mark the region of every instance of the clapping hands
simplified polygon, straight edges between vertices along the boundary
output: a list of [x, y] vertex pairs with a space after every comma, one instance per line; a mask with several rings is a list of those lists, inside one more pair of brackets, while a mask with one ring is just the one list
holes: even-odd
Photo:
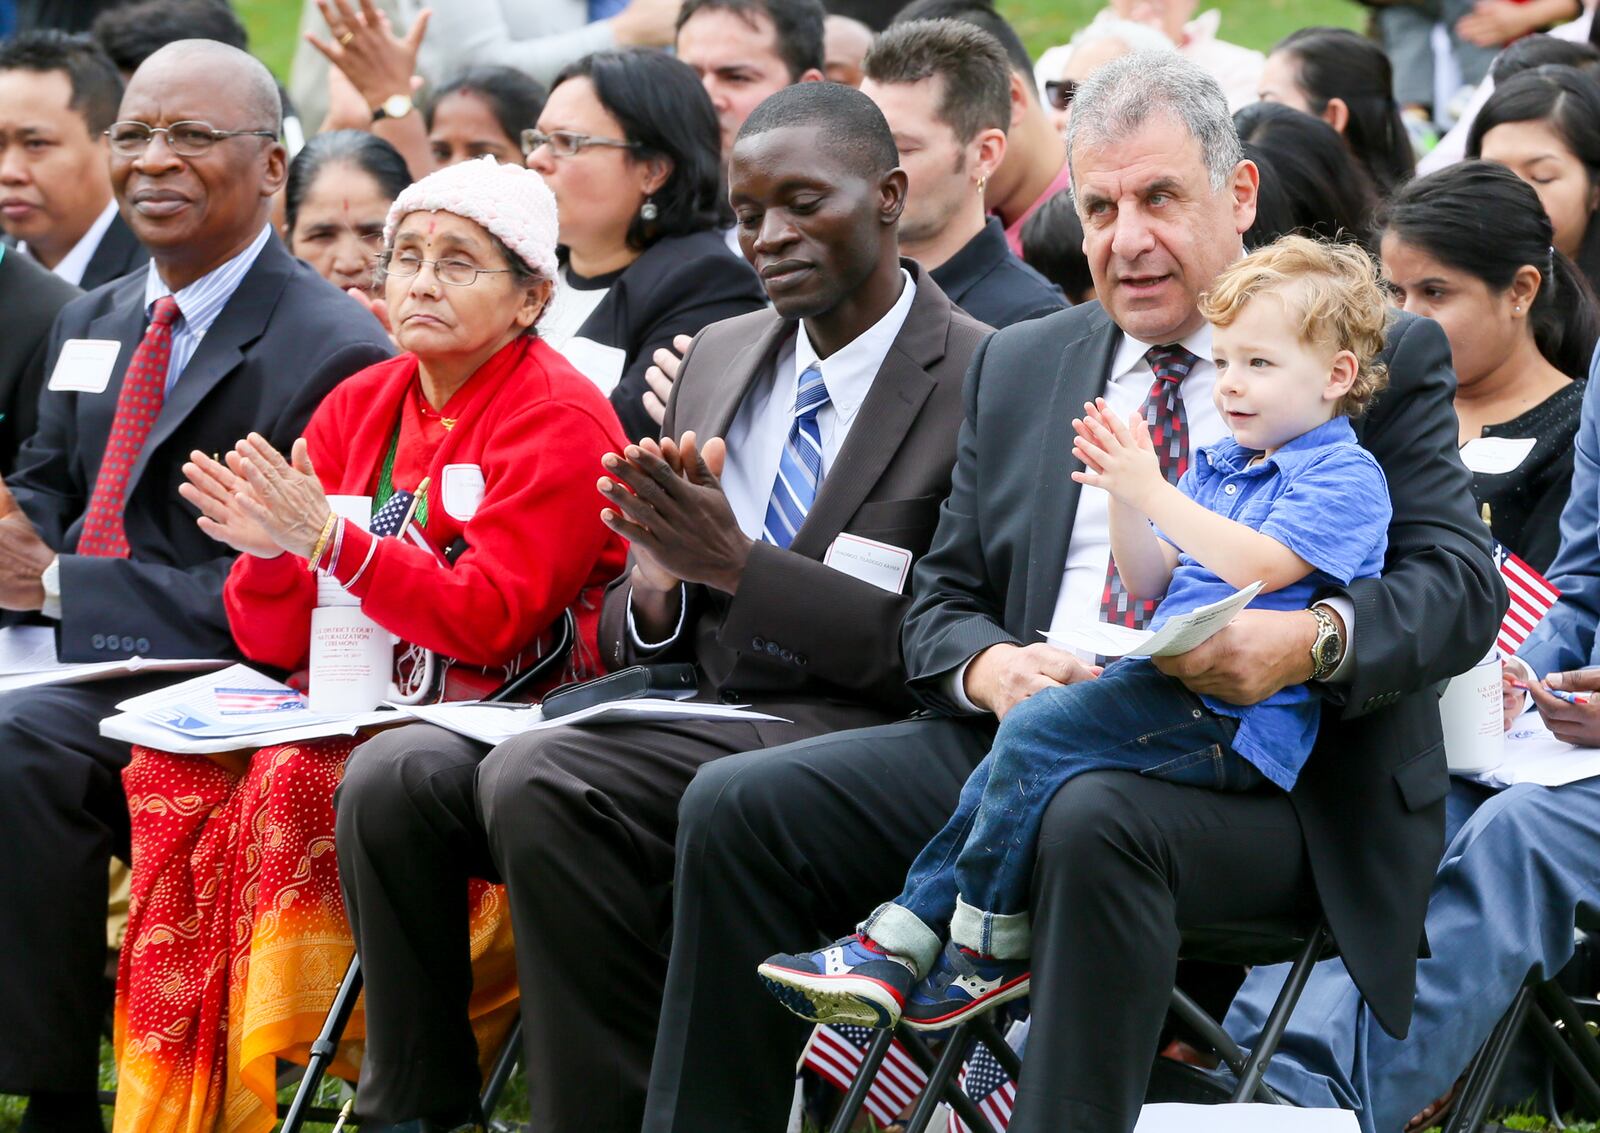
[[1072, 421], [1075, 433], [1073, 455], [1085, 465], [1085, 470], [1072, 472], [1072, 477], [1077, 483], [1105, 489], [1121, 502], [1144, 511], [1143, 502], [1167, 483], [1161, 471], [1147, 425], [1139, 412], [1135, 411], [1125, 423], [1112, 413], [1102, 397], [1086, 404], [1084, 417]]
[[286, 550], [303, 557], [311, 554], [331, 509], [311, 464], [307, 443], [303, 438], [294, 443], [291, 459], [286, 459], [263, 436], [253, 433], [225, 455], [225, 463], [196, 450], [182, 469], [188, 482], [179, 486], [180, 495], [202, 512], [197, 524], [205, 534], [239, 551], [270, 559]]

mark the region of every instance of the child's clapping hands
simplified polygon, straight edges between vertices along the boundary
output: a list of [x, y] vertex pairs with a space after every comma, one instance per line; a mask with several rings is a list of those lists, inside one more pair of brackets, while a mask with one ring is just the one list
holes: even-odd
[[1085, 403], [1085, 417], [1072, 421], [1075, 432], [1073, 455], [1085, 465], [1085, 471], [1072, 473], [1073, 480], [1081, 484], [1103, 488], [1122, 503], [1143, 510], [1151, 494], [1169, 486], [1160, 469], [1148, 428], [1140, 412], [1135, 411], [1125, 423], [1110, 411], [1104, 399], [1099, 397], [1094, 403]]

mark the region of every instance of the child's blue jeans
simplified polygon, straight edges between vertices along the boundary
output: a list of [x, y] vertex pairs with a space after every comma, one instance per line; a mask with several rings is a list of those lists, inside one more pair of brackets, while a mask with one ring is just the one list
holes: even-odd
[[912, 961], [921, 975], [926, 974], [942, 946], [945, 925], [951, 941], [984, 955], [1010, 960], [1029, 956], [1028, 901], [1037, 840], [1045, 810], [1055, 794], [1070, 778], [1093, 770], [1127, 770], [1181, 784], [1237, 793], [1271, 786], [1265, 776], [1230, 748], [1238, 721], [1207, 710], [1198, 697], [1145, 659], [1126, 659], [1108, 666], [1099, 679], [1043, 690], [1014, 707], [1003, 720], [990, 751], [968, 779], [954, 815], [914, 861], [901, 896], [876, 910], [859, 928], [887, 950]]

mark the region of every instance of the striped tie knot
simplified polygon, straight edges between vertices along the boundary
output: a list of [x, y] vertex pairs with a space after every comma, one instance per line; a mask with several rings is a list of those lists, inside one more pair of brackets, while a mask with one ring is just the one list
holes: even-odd
[[825, 405], [829, 402], [830, 398], [820, 367], [814, 363], [801, 374], [797, 391], [794, 412], [796, 418], [808, 416], [812, 417]]
[[1158, 379], [1176, 384], [1188, 376], [1200, 359], [1180, 344], [1167, 344], [1150, 348], [1144, 355], [1146, 361]]

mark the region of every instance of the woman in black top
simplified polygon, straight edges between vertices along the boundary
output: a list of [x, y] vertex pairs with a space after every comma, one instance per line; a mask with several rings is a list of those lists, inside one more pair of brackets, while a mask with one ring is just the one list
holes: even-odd
[[630, 440], [658, 436], [659, 429], [644, 407], [645, 375], [656, 349], [671, 346], [675, 335], [694, 335], [707, 324], [762, 308], [767, 299], [752, 268], [729, 250], [718, 230], [720, 132], [712, 105], [693, 69], [673, 57], [651, 52], [603, 52], [576, 61], [557, 76], [536, 128], [523, 133], [528, 166], [541, 174], [556, 195], [559, 210], [561, 266], [553, 305], [541, 324], [541, 335], [608, 394]]
[[1496, 538], [1536, 569], [1546, 570], [1560, 545], [1559, 520], [1570, 490], [1574, 437], [1579, 421], [1585, 371], [1600, 330], [1593, 294], [1572, 262], [1553, 246], [1552, 225], [1535, 192], [1503, 166], [1470, 160], [1411, 182], [1399, 191], [1379, 221], [1384, 272], [1404, 310], [1436, 319], [1449, 337], [1458, 381], [1455, 405], [1459, 421], [1462, 459], [1473, 473], [1473, 492]]

